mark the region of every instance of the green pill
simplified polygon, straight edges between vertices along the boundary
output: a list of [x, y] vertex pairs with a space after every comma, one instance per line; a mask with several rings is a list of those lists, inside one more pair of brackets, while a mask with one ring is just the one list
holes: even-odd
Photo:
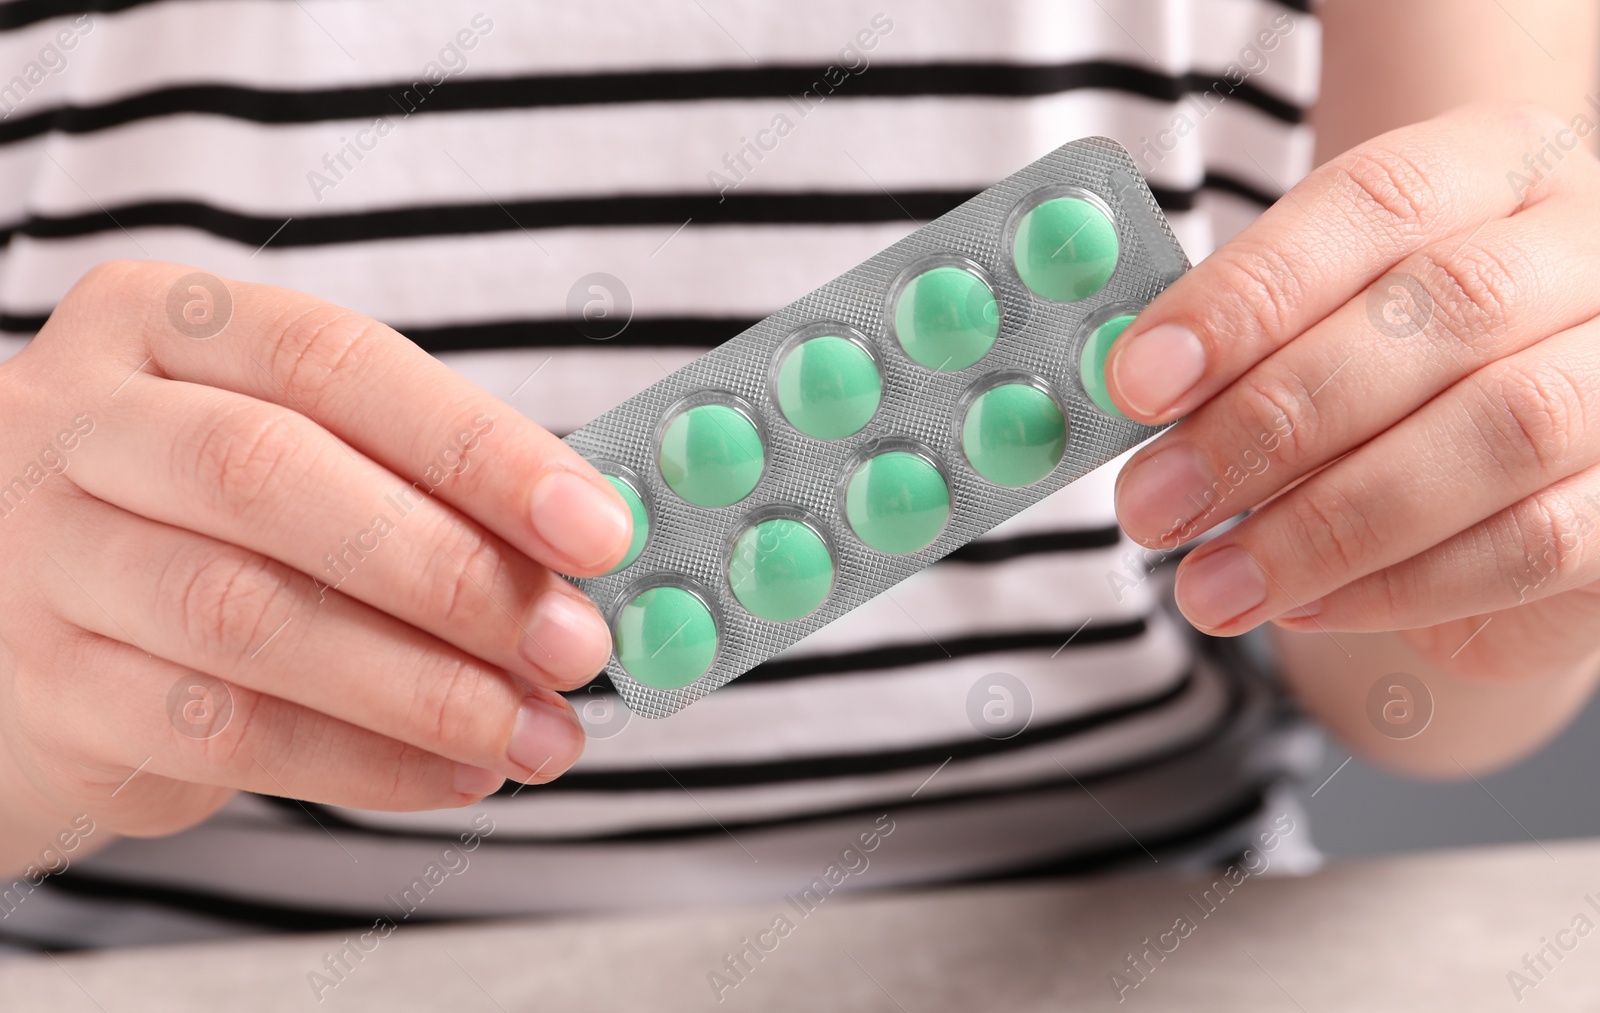
[[607, 573], [615, 573], [632, 564], [640, 554], [648, 537], [649, 519], [643, 500], [634, 487], [624, 479], [607, 473], [605, 477], [621, 496], [628, 507], [632, 518], [632, 538], [626, 554], [620, 563]]
[[1042, 298], [1058, 301], [1081, 300], [1100, 290], [1114, 273], [1119, 253], [1119, 244], [1114, 224], [1101, 209], [1089, 201], [1071, 196], [1044, 201], [1024, 215], [1016, 231], [1013, 246], [1013, 259], [1018, 274], [1027, 287]]
[[856, 469], [846, 485], [845, 506], [847, 519], [854, 533], [867, 545], [884, 553], [903, 554], [918, 551], [934, 541], [947, 523], [951, 511], [949, 489], [937, 468], [918, 455], [901, 451], [891, 451], [872, 457]]
[[1019, 487], [1033, 484], [1048, 475], [1060, 462], [1066, 446], [1066, 420], [1060, 408], [1048, 394], [1024, 383], [1007, 383], [992, 388], [981, 395], [969, 406], [963, 425], [963, 449], [974, 469], [987, 480], [1000, 486]]
[[776, 518], [759, 522], [743, 531], [736, 540], [729, 561], [729, 582], [736, 598], [753, 616], [776, 622], [787, 622], [809, 615], [823, 603], [832, 587], [835, 570], [827, 545], [810, 526], [794, 519]]
[[990, 350], [999, 332], [1000, 312], [994, 294], [982, 279], [957, 267], [944, 266], [933, 268], [913, 278], [899, 293], [894, 313], [896, 335], [903, 349], [912, 360], [931, 369], [943, 371], [958, 371], [973, 365]]
[[755, 488], [764, 470], [764, 452], [760, 436], [753, 423], [741, 412], [723, 404], [704, 404], [687, 409], [672, 419], [663, 435], [658, 454], [661, 473], [669, 488], [688, 503], [704, 507], [723, 507], [742, 500]]
[[1120, 417], [1125, 417], [1109, 397], [1106, 379], [1106, 363], [1110, 348], [1135, 318], [1133, 314], [1124, 314], [1113, 318], [1098, 326], [1091, 334], [1085, 345], [1080, 361], [1080, 377], [1086, 392], [1094, 403], [1105, 412]]
[[616, 657], [628, 674], [644, 685], [662, 689], [680, 688], [693, 682], [710, 669], [718, 646], [718, 634], [715, 622], [708, 608], [699, 597], [681, 587], [659, 586], [643, 591], [624, 606], [615, 620], [614, 641]]
[[803, 341], [786, 354], [777, 372], [777, 400], [785, 418], [801, 433], [820, 440], [835, 440], [852, 435], [864, 428], [879, 408], [882, 392], [882, 379], [870, 355], [856, 343], [838, 336], [824, 335]]

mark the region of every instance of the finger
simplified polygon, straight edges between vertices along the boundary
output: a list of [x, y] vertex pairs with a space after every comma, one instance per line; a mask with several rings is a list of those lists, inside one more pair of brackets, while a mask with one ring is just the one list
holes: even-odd
[[1315, 608], [1320, 597], [1358, 578], [1411, 557], [1549, 485], [1600, 461], [1600, 428], [1582, 424], [1600, 410], [1600, 390], [1588, 379], [1600, 373], [1600, 322], [1590, 322], [1481, 369], [1397, 425], [1191, 553], [1179, 567], [1175, 592], [1180, 609], [1197, 627], [1223, 635], [1235, 635], [1290, 609]]
[[[471, 384], [388, 327], [360, 315], [292, 290], [203, 276], [198, 284], [191, 268], [147, 262], [118, 262], [98, 267], [64, 299], [55, 314], [67, 330], [105, 335], [119, 329], [143, 336], [145, 349], [125, 354], [129, 370], [145, 355], [154, 360], [148, 370], [174, 378], [232, 390], [303, 413], [373, 460], [411, 483], [419, 495], [438, 497], [476, 519], [522, 551], [560, 572], [583, 576], [601, 573], [622, 559], [630, 539], [631, 517], [619, 494], [586, 462], [551, 434]], [[180, 329], [183, 301], [186, 287], [228, 315], [220, 331]]]
[[1359, 296], [1254, 367], [1177, 426], [1135, 454], [1119, 476], [1116, 493], [1119, 519], [1131, 536], [1149, 545], [1176, 528], [1185, 540], [1248, 507], [1385, 430], [1473, 371], [1600, 314], [1600, 290], [1591, 283], [1595, 265], [1600, 263], [1600, 231], [1591, 226], [1600, 209], [1594, 198], [1563, 194], [1524, 212], [1430, 245], [1400, 263], [1397, 270], [1419, 288], [1431, 308], [1423, 326], [1392, 327], [1370, 317], [1367, 297]]
[[75, 529], [101, 532], [99, 539], [55, 546], [41, 572], [41, 592], [68, 621], [106, 637], [121, 639], [169, 661], [311, 709], [427, 752], [524, 781], [550, 781], [574, 763], [583, 749], [582, 730], [569, 704], [552, 690], [519, 686], [508, 675], [374, 609], [338, 595], [321, 600], [310, 580], [278, 563], [234, 546], [116, 511], [106, 504], [86, 503], [71, 520]]
[[115, 811], [125, 832], [161, 832], [167, 823], [193, 818], [192, 805], [202, 809], [216, 797], [205, 794], [168, 812], [166, 803], [192, 783], [367, 809], [416, 810], [468, 805], [497, 789], [501, 779], [288, 702], [198, 674], [114, 640], [81, 632], [55, 641], [47, 663], [51, 672], [73, 672], [72, 680], [43, 675], [15, 679], [7, 710], [8, 740], [50, 743], [51, 754], [35, 761], [46, 773], [90, 794], [96, 812]]
[[1523, 193], [1506, 183], [1508, 174], [1566, 125], [1551, 115], [1521, 107], [1472, 106], [1431, 121], [1385, 134], [1313, 171], [1251, 225], [1159, 295], [1109, 350], [1106, 377], [1112, 398], [1128, 416], [1151, 423], [1170, 421], [1194, 409], [1257, 363], [1356, 296], [1399, 261], [1447, 235], [1460, 234], [1562, 191], [1567, 175], [1580, 179], [1574, 186], [1593, 185], [1597, 171], [1592, 158], [1579, 149]]
[[[1316, 617], [1283, 618], [1285, 627], [1361, 631], [1432, 626], [1511, 609], [1593, 587], [1600, 577], [1600, 468], [1591, 467], [1546, 487], [1420, 553], [1349, 583], [1321, 597]], [[1591, 623], [1600, 610], [1600, 595], [1591, 593], [1573, 600], [1573, 622]], [[1524, 642], [1530, 650], [1549, 637], [1535, 637]], [[1481, 619], [1469, 624], [1467, 632], [1482, 624]], [[1596, 645], [1587, 643], [1582, 650], [1591, 653]]]
[[611, 653], [608, 625], [581, 592], [477, 524], [354, 452], [309, 419], [273, 404], [223, 390], [141, 374], [130, 379], [102, 409], [101, 426], [73, 460], [71, 480], [98, 498], [163, 523], [205, 534], [273, 558], [488, 662], [541, 684], [570, 689], [591, 679]]

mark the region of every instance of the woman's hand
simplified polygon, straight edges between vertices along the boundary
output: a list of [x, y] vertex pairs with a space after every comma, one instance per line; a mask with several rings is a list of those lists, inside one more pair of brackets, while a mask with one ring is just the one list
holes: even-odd
[[1111, 350], [1107, 368], [1113, 399], [1131, 417], [1152, 423], [1188, 417], [1134, 456], [1119, 477], [1116, 506], [1123, 526], [1145, 546], [1166, 550], [1249, 508], [1253, 515], [1194, 550], [1178, 569], [1177, 602], [1196, 627], [1220, 635], [1239, 634], [1269, 620], [1298, 631], [1403, 631], [1423, 659], [1459, 675], [1494, 678], [1568, 671], [1600, 660], [1600, 276], [1600, 166], [1586, 150], [1600, 113], [1589, 107], [1563, 117], [1523, 107], [1477, 106], [1381, 136], [1315, 170], [1258, 220], [1152, 302]]
[[296, 292], [229, 281], [176, 266], [132, 261], [99, 266], [78, 283], [29, 345], [0, 371], [0, 747], [28, 784], [5, 789], [0, 806], [87, 812], [115, 833], [166, 834], [204, 819], [236, 788], [367, 809], [421, 809], [470, 804], [508, 779], [547, 782], [576, 761], [584, 740], [574, 713], [556, 691], [585, 683], [610, 653], [608, 627], [583, 595], [555, 574], [600, 574], [624, 555], [631, 527], [625, 505], [602, 477], [558, 440], [377, 322]]

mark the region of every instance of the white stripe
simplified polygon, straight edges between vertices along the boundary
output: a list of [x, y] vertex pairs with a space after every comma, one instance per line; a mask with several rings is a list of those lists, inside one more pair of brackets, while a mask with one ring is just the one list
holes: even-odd
[[[759, 319], [898, 239], [912, 227], [893, 224], [840, 227], [765, 226], [731, 229], [687, 229], [656, 259], [648, 255], [666, 231], [655, 227], [542, 232], [537, 247], [520, 231], [272, 251], [271, 246], [253, 259], [248, 248], [185, 229], [140, 229], [139, 242], [157, 259], [204, 265], [220, 275], [299, 289], [386, 321], [424, 325], [530, 318], [565, 319], [569, 291], [578, 278], [595, 270], [614, 274], [629, 288], [635, 316], [721, 315]], [[138, 255], [129, 237], [117, 230], [74, 241], [16, 240], [4, 259], [0, 304], [12, 312], [46, 312], [82, 271], [100, 260]]]
[[[1132, 151], [1157, 187], [1195, 188], [1209, 166], [1271, 193], [1295, 180], [1310, 151], [1310, 128], [1289, 126], [1235, 99], [1202, 116], [1188, 102], [1175, 105], [1124, 93], [1086, 90], [1029, 98], [942, 97], [833, 100], [803, 112], [787, 100], [756, 99], [400, 116], [398, 109], [386, 125], [351, 120], [268, 126], [208, 115], [185, 114], [156, 118], [86, 135], [52, 135], [0, 147], [0, 223], [9, 224], [26, 214], [73, 215], [145, 200], [197, 200], [270, 219], [436, 203], [485, 203], [485, 189], [499, 201], [638, 192], [714, 196], [734, 182], [737, 192], [816, 190], [876, 193], [878, 188], [982, 189], [1076, 136], [1112, 136]], [[784, 136], [768, 131], [780, 116], [790, 124]], [[747, 141], [771, 150], [740, 153]]]
[[665, 721], [636, 718], [612, 738], [592, 740], [581, 763], [593, 770], [676, 764], [757, 762], [796, 756], [906, 748], [975, 737], [967, 706], [975, 684], [992, 672], [1008, 672], [1022, 681], [1032, 696], [1035, 719], [1042, 723], [1106, 709], [1163, 692], [1175, 684], [1189, 664], [1188, 645], [1166, 621], [1153, 621], [1151, 632], [1139, 640], [1077, 648], [1070, 657], [1049, 658], [1048, 652], [1010, 652], [866, 673], [852, 673], [742, 685], [736, 682]]
[[[91, 30], [67, 56], [65, 72], [42, 88], [38, 99], [61, 100], [64, 81], [78, 103], [97, 103], [154, 88], [196, 83], [308, 89], [417, 80], [454, 71], [469, 76], [661, 68], [750, 67], [761, 64], [830, 63], [846, 68], [882, 63], [973, 61], [1044, 63], [1111, 60], [1174, 75], [1199, 69], [1217, 75], [1265, 30], [1289, 23], [1259, 74], [1265, 88], [1303, 105], [1315, 96], [1319, 27], [1315, 19], [1260, 0], [1142, 0], [1114, 5], [1115, 13], [1094, 0], [1036, 0], [976, 5], [956, 0], [825, 0], [792, 10], [708, 0], [699, 6], [636, 0], [600, 0], [570, 8], [477, 0], [227, 0], [146, 5], [113, 15], [93, 14]], [[43, 22], [0, 36], [0, 66], [22, 70], [76, 15]], [[486, 29], [471, 19], [482, 12], [493, 24]], [[873, 36], [866, 51], [856, 39], [863, 31]], [[894, 24], [886, 29], [873, 19], [881, 12]]]
[[1070, 632], [1085, 622], [1107, 625], [1130, 622], [1153, 612], [1152, 586], [1139, 581], [1130, 587], [1111, 579], [1114, 574], [1127, 576], [1124, 554], [1135, 549], [1132, 542], [1122, 542], [1115, 546], [1091, 551], [1026, 555], [999, 564], [938, 566], [921, 571], [796, 644], [779, 657], [785, 658], [850, 651], [886, 644], [930, 645], [930, 637], [943, 641], [978, 635], [996, 635], [1056, 628]]

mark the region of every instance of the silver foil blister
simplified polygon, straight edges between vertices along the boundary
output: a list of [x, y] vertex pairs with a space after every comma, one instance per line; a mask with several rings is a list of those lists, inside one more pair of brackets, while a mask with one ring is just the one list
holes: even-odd
[[[1190, 266], [1126, 149], [1107, 138], [1086, 138], [1060, 147], [763, 320], [571, 434], [565, 442], [603, 471], [622, 477], [637, 489], [650, 514], [649, 537], [635, 561], [616, 573], [575, 580], [614, 625], [623, 605], [649, 586], [681, 586], [703, 600], [717, 625], [718, 647], [708, 672], [684, 687], [666, 690], [638, 682], [613, 656], [605, 671], [631, 710], [645, 717], [663, 717], [686, 706], [1161, 430], [1101, 411], [1085, 391], [1079, 375], [1081, 351], [1095, 327], [1120, 313], [1135, 313]], [[854, 436], [826, 442], [800, 434], [778, 409], [774, 389], [774, 359], [798, 333], [822, 322], [847, 327], [850, 340], [867, 343], [883, 377], [882, 401], [873, 419]], [[892, 291], [910, 268], [923, 263], [961, 264], [988, 281], [1000, 306], [999, 336], [983, 359], [958, 372], [940, 372], [915, 363], [902, 348], [890, 328]], [[1024, 285], [1011, 260], [1011, 234], [1022, 211], [1055, 194], [1085, 195], [1110, 213], [1120, 246], [1115, 272], [1101, 290], [1076, 302], [1040, 299]], [[1067, 415], [1067, 446], [1058, 467], [1033, 485], [1011, 489], [988, 482], [966, 461], [959, 434], [963, 407], [992, 380], [1011, 376], [1048, 390]], [[667, 486], [657, 462], [657, 444], [668, 412], [682, 403], [727, 403], [751, 416], [765, 445], [766, 469], [750, 495], [729, 507], [705, 508], [686, 503]], [[876, 448], [911, 448], [932, 460], [949, 482], [950, 520], [932, 544], [906, 556], [878, 552], [857, 538], [843, 514], [841, 490], [851, 468]], [[755, 618], [740, 605], [728, 580], [729, 547], [752, 520], [777, 516], [798, 518], [815, 527], [833, 554], [835, 581], [824, 604], [804, 618], [781, 623]]]

